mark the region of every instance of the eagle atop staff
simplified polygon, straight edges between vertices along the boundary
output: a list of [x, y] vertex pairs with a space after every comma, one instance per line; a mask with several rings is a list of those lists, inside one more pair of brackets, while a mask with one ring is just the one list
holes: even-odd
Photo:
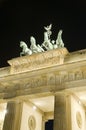
[[49, 39], [52, 33], [51, 31], [52, 25], [51, 23], [49, 26], [43, 28], [47, 31], [47, 32]]

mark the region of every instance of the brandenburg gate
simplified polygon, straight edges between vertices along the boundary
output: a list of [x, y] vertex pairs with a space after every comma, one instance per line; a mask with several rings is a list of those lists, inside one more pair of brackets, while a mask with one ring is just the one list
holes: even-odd
[[64, 47], [60, 47], [62, 48], [50, 49], [50, 50], [39, 53], [34, 53], [30, 55], [21, 56], [7, 61], [9, 64], [9, 66], [1, 68], [0, 69], [0, 124], [1, 130], [45, 130], [45, 122], [52, 119], [54, 123], [53, 124], [53, 130], [86, 130], [86, 50], [79, 50], [74, 52], [70, 52]]

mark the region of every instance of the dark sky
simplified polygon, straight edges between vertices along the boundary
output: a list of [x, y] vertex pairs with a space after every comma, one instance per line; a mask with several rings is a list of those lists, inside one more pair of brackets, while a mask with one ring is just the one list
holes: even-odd
[[64, 42], [65, 46], [70, 52], [78, 50], [85, 49], [86, 47], [86, 4], [85, 0], [72, 0], [66, 1], [66, 0], [46, 1], [42, 1], [38, 2], [37, 0], [33, 1], [27, 0], [0, 0], [0, 67], [3, 67], [8, 65], [6, 61], [15, 57], [19, 57], [20, 55], [21, 48], [19, 47], [19, 43], [21, 40], [25, 41], [28, 45], [29, 47], [30, 43], [30, 36], [32, 35], [35, 37], [38, 44], [41, 44], [43, 41], [44, 26], [46, 26], [52, 23], [52, 39], [54, 39], [55, 40], [59, 30], [62, 29], [63, 31], [62, 38]]

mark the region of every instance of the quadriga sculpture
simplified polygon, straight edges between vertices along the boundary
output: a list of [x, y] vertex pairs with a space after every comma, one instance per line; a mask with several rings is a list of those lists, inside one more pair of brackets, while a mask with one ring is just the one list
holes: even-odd
[[59, 31], [57, 37], [57, 39], [55, 40], [51, 40], [50, 35], [51, 37], [52, 31], [51, 32], [52, 24], [51, 24], [48, 26], [43, 28], [47, 31], [44, 32], [44, 40], [42, 44], [41, 45], [37, 44], [36, 45], [36, 40], [32, 35], [30, 38], [30, 42], [31, 44], [29, 49], [27, 45], [24, 41], [22, 41], [20, 42], [20, 46], [22, 49], [22, 53], [21, 51], [20, 56], [26, 55], [30, 55], [34, 53], [37, 53], [46, 51], [50, 50], [64, 47], [64, 44], [62, 38], [62, 32], [64, 31], [60, 30]]

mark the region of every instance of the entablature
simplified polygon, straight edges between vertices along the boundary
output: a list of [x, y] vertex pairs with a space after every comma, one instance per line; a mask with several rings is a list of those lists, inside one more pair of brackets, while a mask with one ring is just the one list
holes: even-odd
[[[43, 53], [34, 54], [36, 55], [31, 55], [32, 57], [32, 61], [30, 64], [30, 56], [25, 56], [17, 58], [15, 58], [9, 61], [10, 65], [9, 67], [4, 68], [0, 69], [0, 98], [10, 98], [23, 95], [27, 95], [29, 94], [49, 92], [54, 93], [65, 89], [69, 89], [75, 87], [82, 87], [86, 85], [86, 55], [85, 50], [83, 51], [79, 51], [78, 50], [79, 55], [78, 54], [77, 56], [77, 52], [72, 54], [70, 52], [69, 54], [66, 48], [60, 48], [62, 49], [50, 51], [42, 54]], [[44, 55], [45, 59], [41, 59], [41, 54], [42, 56]], [[73, 61], [72, 56], [73, 54], [73, 58], [77, 59]], [[78, 56], [80, 55], [81, 61]], [[36, 59], [36, 63], [35, 65], [35, 61]], [[40, 61], [40, 63], [37, 62]]]

